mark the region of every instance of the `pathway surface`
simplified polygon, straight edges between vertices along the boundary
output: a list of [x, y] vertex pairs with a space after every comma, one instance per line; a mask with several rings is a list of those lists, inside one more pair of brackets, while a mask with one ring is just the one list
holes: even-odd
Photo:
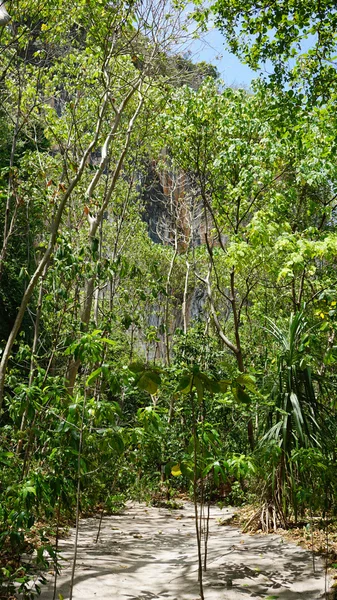
[[[197, 562], [193, 508], [192, 504], [185, 504], [181, 510], [171, 510], [130, 503], [122, 514], [104, 518], [99, 543], [95, 544], [99, 519], [89, 518], [81, 521], [73, 600], [198, 600]], [[278, 535], [246, 535], [230, 525], [221, 526], [218, 521], [231, 517], [232, 509], [212, 507], [211, 512], [208, 563], [208, 569], [204, 576], [205, 600], [246, 600], [253, 598], [268, 600], [318, 600], [325, 597], [325, 577], [323, 561], [317, 560], [314, 574], [311, 553], [293, 544], [283, 542]], [[73, 530], [70, 537], [60, 542], [64, 566], [58, 579], [56, 598], [68, 599], [74, 536]], [[41, 593], [42, 600], [53, 600], [52, 584]]]

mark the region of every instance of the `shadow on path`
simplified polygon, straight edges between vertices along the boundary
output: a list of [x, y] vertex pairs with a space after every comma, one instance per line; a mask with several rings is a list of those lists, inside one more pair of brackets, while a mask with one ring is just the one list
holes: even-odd
[[[85, 519], [81, 522], [73, 600], [158, 600], [197, 600], [199, 596], [197, 577], [197, 560], [193, 511], [193, 506], [187, 502], [182, 510], [174, 511], [130, 503], [123, 514], [104, 518], [99, 542], [95, 544], [99, 520], [94, 518]], [[325, 580], [323, 564], [317, 560], [316, 574], [312, 572], [311, 553], [294, 545], [282, 542], [279, 536], [245, 535], [231, 526], [219, 526], [218, 520], [230, 515], [232, 510], [213, 507], [211, 513], [208, 561], [208, 569], [204, 575], [206, 600], [245, 600], [250, 597], [273, 600], [318, 600], [324, 598]], [[74, 537], [73, 532], [69, 538], [62, 541], [61, 550], [64, 566], [58, 580], [56, 597], [69, 598], [69, 589]], [[41, 600], [52, 600], [53, 592], [51, 585], [42, 591]]]

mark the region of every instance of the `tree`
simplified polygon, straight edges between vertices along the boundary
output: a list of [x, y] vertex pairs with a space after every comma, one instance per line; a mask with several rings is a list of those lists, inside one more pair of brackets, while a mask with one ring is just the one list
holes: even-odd
[[[46, 178], [46, 187], [52, 187], [53, 218], [49, 222], [50, 236], [45, 241], [46, 246], [26, 287], [16, 320], [3, 352], [0, 367], [0, 405], [3, 401], [3, 391], [8, 361], [27, 307], [44, 269], [48, 268], [56, 243], [58, 233], [68, 207], [72, 205], [75, 192], [79, 190], [83, 197], [83, 205], [94, 203], [94, 210], [88, 209], [87, 214], [90, 226], [89, 245], [96, 245], [96, 233], [115, 191], [129, 148], [134, 127], [156, 78], [160, 76], [160, 64], [181, 34], [182, 9], [176, 10], [169, 16], [167, 2], [156, 5], [143, 2], [130, 8], [122, 3], [116, 8], [109, 4], [83, 3], [73, 7], [62, 24], [57, 19], [65, 8], [62, 2], [50, 12], [49, 4], [39, 17], [47, 21], [41, 26], [35, 22], [37, 5], [30, 3], [29, 10], [33, 24], [29, 27], [27, 19], [23, 26], [24, 36], [17, 35], [18, 50], [23, 54], [31, 72], [29, 84], [23, 91], [19, 85], [14, 88], [15, 94], [27, 97], [36, 89], [37, 95], [31, 111], [36, 120], [43, 114], [39, 126], [48, 129], [51, 143], [60, 160], [53, 178]], [[81, 322], [85, 328], [88, 324], [94, 295], [95, 277], [88, 279]], [[10, 82], [11, 52], [13, 43], [7, 31], [6, 81]], [[17, 15], [12, 3], [12, 18], [18, 29], [24, 6], [20, 4]], [[69, 375], [69, 389], [72, 389], [79, 364], [73, 363]], [[95, 151], [100, 153], [99, 163], [92, 168], [92, 158]], [[95, 195], [100, 188], [105, 190], [101, 201], [96, 202]], [[29, 111], [24, 124], [32, 126]], [[7, 224], [4, 242], [12, 231]], [[39, 43], [46, 46], [47, 54], [39, 49]], [[79, 89], [85, 85], [88, 93], [84, 95]], [[55, 53], [55, 46], [65, 39]], [[65, 74], [68, 78], [65, 84], [61, 83]], [[12, 219], [17, 217], [14, 206]], [[39, 147], [36, 154], [42, 158]], [[51, 155], [46, 153], [47, 163]], [[11, 203], [13, 194], [8, 196]]]
[[[320, 239], [325, 239], [326, 256], [328, 260], [328, 247], [336, 238], [334, 225], [329, 219], [330, 210], [334, 210], [336, 177], [330, 141], [334, 125], [326, 122], [321, 113], [313, 111], [310, 117], [293, 96], [276, 98], [264, 91], [255, 95], [239, 90], [235, 91], [228, 89], [220, 94], [212, 82], [208, 82], [197, 91], [187, 88], [174, 92], [169, 108], [159, 121], [174, 162], [191, 180], [201, 199], [204, 209], [201, 227], [203, 246], [208, 255], [208, 262], [195, 273], [205, 284], [214, 325], [222, 341], [234, 356], [240, 373], [245, 372], [244, 355], [249, 362], [249, 345], [253, 343], [250, 314], [261, 307], [260, 320], [270, 309], [267, 304], [277, 302], [277, 310], [281, 312], [291, 304], [296, 312], [305, 300], [311, 300], [318, 291], [313, 281], [314, 263], [322, 251]], [[291, 239], [304, 251], [299, 253], [282, 253]], [[247, 400], [244, 382], [241, 397]], [[278, 111], [280, 100], [283, 104], [282, 116]], [[261, 338], [261, 333], [254, 327], [254, 334]], [[290, 129], [296, 121], [297, 126], [292, 134]], [[250, 429], [250, 442], [253, 447], [253, 435]], [[317, 140], [314, 146], [311, 141], [314, 134]], [[252, 360], [256, 362], [256, 353], [252, 351]], [[319, 143], [317, 139], [317, 127], [320, 132]], [[287, 271], [288, 260], [293, 266]], [[283, 305], [278, 303], [281, 292]]]
[[[6, 396], [0, 431], [0, 464], [2, 487], [0, 505], [0, 574], [11, 591], [28, 585], [34, 567], [21, 562], [34, 519], [58, 525], [76, 511], [77, 526], [81, 511], [100, 509], [101, 519], [131, 497], [166, 500], [178, 491], [189, 492], [195, 501], [200, 576], [202, 541], [207, 555], [207, 532], [202, 505], [226, 491], [225, 502], [242, 503], [252, 491], [260, 504], [258, 519], [267, 530], [279, 520], [288, 521], [307, 509], [330, 512], [335, 501], [336, 406], [333, 382], [337, 374], [336, 233], [337, 188], [335, 96], [317, 106], [289, 87], [255, 84], [254, 92], [223, 88], [208, 65], [196, 65], [173, 48], [191, 34], [184, 27], [185, 7], [168, 7], [165, 0], [129, 4], [80, 0], [69, 6], [63, 1], [11, 0], [11, 25], [1, 28], [1, 116], [5, 122], [0, 133], [0, 301], [5, 315], [11, 317], [21, 303], [12, 334], [2, 345], [1, 377]], [[38, 548], [37, 560], [57, 562], [51, 544]], [[11, 326], [9, 318], [0, 332], [5, 339]]]
[[[271, 80], [305, 88], [315, 101], [324, 101], [336, 93], [336, 70], [335, 55], [336, 49], [335, 32], [337, 21], [336, 6], [334, 0], [311, 0], [304, 2], [300, 1], [281, 0], [271, 3], [267, 0], [243, 2], [239, 0], [228, 2], [218, 0], [213, 6], [217, 24], [225, 36], [231, 50], [237, 54], [255, 70], [260, 70], [263, 65], [271, 61], [274, 68]], [[308, 51], [303, 51], [303, 43], [311, 45]]]

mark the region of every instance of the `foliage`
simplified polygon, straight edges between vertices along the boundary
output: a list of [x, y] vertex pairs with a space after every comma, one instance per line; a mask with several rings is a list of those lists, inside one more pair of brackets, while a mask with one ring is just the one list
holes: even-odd
[[253, 1], [232, 0], [228, 2], [219, 0], [213, 6], [217, 23], [225, 35], [231, 49], [246, 61], [252, 68], [258, 69], [270, 60], [275, 68], [270, 80], [279, 83], [304, 86], [314, 101], [323, 101], [335, 94], [336, 86], [335, 53], [336, 47], [334, 32], [337, 20], [336, 6], [334, 0], [310, 0], [305, 2], [299, 1], [279, 0], [270, 4], [267, 0]]
[[[119, 512], [128, 498], [173, 502], [179, 493], [191, 494], [198, 515], [199, 505], [213, 501], [242, 503], [253, 498], [263, 506], [276, 506], [283, 525], [307, 511], [329, 515], [335, 504], [337, 319], [336, 276], [336, 117], [334, 89], [324, 95], [330, 68], [318, 65], [319, 51], [330, 57], [334, 34], [326, 18], [336, 19], [332, 3], [322, 2], [319, 14], [314, 3], [216, 3], [217, 14], [233, 47], [256, 67], [261, 60], [293, 59], [294, 44], [320, 29], [322, 36], [303, 62], [286, 72], [284, 63], [276, 64], [273, 90], [259, 82], [253, 92], [223, 88], [210, 65], [193, 65], [188, 55], [173, 53], [177, 41], [187, 35], [190, 21], [178, 31], [187, 14], [184, 6], [162, 4], [164, 22], [159, 19], [158, 3], [73, 2], [10, 2], [11, 25], [1, 29], [1, 117], [6, 116], [0, 135], [0, 302], [1, 326], [0, 403], [3, 396], [0, 435], [0, 540], [1, 584], [7, 596], [21, 590], [28, 598], [36, 570], [58, 565], [50, 533], [83, 514]], [[237, 42], [237, 23], [253, 38], [249, 46]], [[27, 565], [20, 557], [36, 547], [36, 560]], [[196, 521], [201, 576], [202, 537]], [[311, 101], [299, 90], [305, 75]], [[286, 73], [288, 85], [279, 86]]]

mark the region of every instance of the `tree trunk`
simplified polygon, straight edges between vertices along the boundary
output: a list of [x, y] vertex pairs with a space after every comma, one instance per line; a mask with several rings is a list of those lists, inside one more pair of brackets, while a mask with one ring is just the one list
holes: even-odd
[[1, 414], [4, 397], [4, 390], [7, 367], [11, 352], [21, 327], [26, 309], [42, 274], [52, 255], [56, 241], [59, 228], [64, 211], [71, 195], [81, 180], [87, 161], [91, 153], [94, 149], [98, 140], [106, 106], [108, 101], [108, 95], [107, 93], [102, 103], [96, 126], [94, 138], [87, 148], [82, 157], [77, 173], [66, 190], [60, 203], [50, 229], [49, 243], [26, 289], [21, 302], [17, 316], [3, 352], [0, 364], [0, 412]]
[[[22, 92], [20, 88], [18, 94], [17, 112], [11, 150], [9, 165], [8, 187], [6, 204], [2, 247], [0, 257], [0, 279], [1, 279], [4, 267], [4, 263], [6, 258], [9, 239], [13, 233], [18, 210], [18, 200], [15, 198], [15, 205], [12, 216], [10, 218], [11, 206], [11, 202], [14, 196], [15, 197], [14, 190], [14, 180], [13, 171], [19, 131], [19, 123], [21, 111]], [[1, 9], [5, 10], [4, 5], [0, 6], [0, 26], [1, 24]]]
[[184, 291], [182, 309], [183, 319], [184, 335], [188, 334], [187, 333], [188, 327], [188, 308], [187, 304], [188, 294], [188, 285], [190, 268], [190, 264], [187, 259], [186, 262], [186, 271], [185, 278]]
[[174, 253], [171, 260], [166, 282], [165, 290], [166, 294], [165, 303], [164, 315], [165, 331], [165, 349], [166, 365], [169, 366], [170, 364], [170, 346], [169, 339], [170, 333], [169, 328], [170, 330], [169, 323], [169, 305], [170, 283], [175, 261], [177, 256], [177, 243], [175, 243], [175, 248]]
[[[40, 322], [42, 310], [43, 290], [43, 285], [44, 279], [47, 269], [47, 264], [45, 270], [41, 278], [40, 286], [36, 316], [35, 322], [33, 343], [31, 357], [30, 366], [29, 383], [28, 385], [30, 390], [34, 380], [34, 374], [35, 370], [34, 366], [35, 358], [39, 336]], [[26, 399], [27, 405], [23, 414], [20, 428], [20, 432], [23, 432], [25, 428], [28, 412], [28, 408], [29, 399], [27, 395]], [[18, 444], [17, 451], [18, 455], [21, 451], [23, 443], [23, 439], [20, 439]]]
[[[89, 236], [90, 247], [95, 239], [97, 231], [102, 222], [104, 214], [111, 200], [112, 195], [115, 189], [131, 140], [131, 135], [137, 118], [144, 102], [144, 95], [141, 91], [141, 81], [138, 86], [139, 98], [139, 102], [134, 113], [129, 122], [124, 146], [118, 160], [103, 202], [96, 216], [94, 217], [88, 215], [88, 220], [90, 225]], [[94, 293], [96, 280], [95, 276], [88, 279], [85, 289], [83, 308], [81, 318], [82, 326], [85, 331], [88, 327], [94, 298]], [[67, 377], [68, 381], [67, 388], [69, 393], [72, 395], [78, 371], [81, 361], [73, 360], [70, 365]], [[97, 179], [94, 187], [91, 182], [86, 195], [88, 196], [92, 193], [98, 182]], [[133, 94], [128, 93], [128, 100], [124, 102], [124, 108], [131, 99], [133, 95], [137, 90], [133, 90]]]
[[[207, 284], [207, 292], [211, 307], [211, 311], [216, 328], [219, 336], [225, 344], [233, 353], [236, 359], [238, 369], [241, 373], [245, 373], [244, 363], [242, 353], [239, 326], [239, 321], [235, 297], [235, 279], [234, 270], [231, 271], [231, 294], [230, 303], [231, 303], [234, 321], [234, 326], [236, 343], [234, 344], [225, 334], [220, 323], [215, 309], [210, 279], [212, 264], [211, 265], [206, 280], [202, 280]], [[255, 444], [253, 422], [252, 418], [250, 416], [247, 427], [247, 434], [251, 450], [254, 450]]]

